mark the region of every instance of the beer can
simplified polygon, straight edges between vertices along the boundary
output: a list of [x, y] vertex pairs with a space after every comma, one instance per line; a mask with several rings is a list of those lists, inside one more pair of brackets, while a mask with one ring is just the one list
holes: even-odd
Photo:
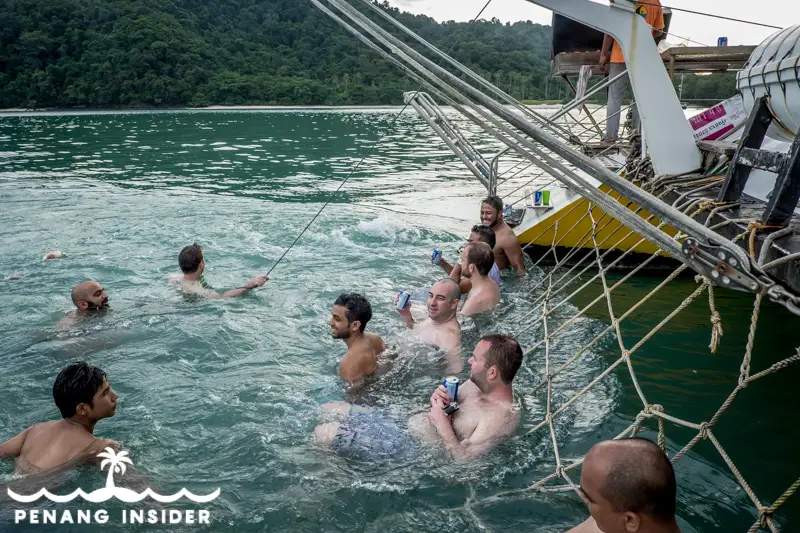
[[434, 249], [431, 256], [431, 260], [433, 264], [439, 265], [441, 261], [442, 257], [441, 251], [437, 250], [439, 249]]
[[537, 206], [541, 206], [543, 202], [543, 194], [541, 190], [537, 190], [534, 194], [534, 205]]
[[406, 308], [408, 304], [410, 298], [410, 294], [406, 292], [402, 291], [398, 293], [396, 301], [396, 309], [402, 310]]
[[504, 218], [510, 218], [512, 215], [512, 206], [508, 204], [506, 204], [505, 206], [504, 204], [503, 214]]
[[724, 36], [718, 38], [718, 42], [717, 46], [719, 47], [723, 47], [728, 46], [728, 38]]
[[447, 390], [447, 392], [453, 402], [457, 400], [458, 387], [461, 380], [456, 376], [449, 376], [444, 379], [443, 384]]

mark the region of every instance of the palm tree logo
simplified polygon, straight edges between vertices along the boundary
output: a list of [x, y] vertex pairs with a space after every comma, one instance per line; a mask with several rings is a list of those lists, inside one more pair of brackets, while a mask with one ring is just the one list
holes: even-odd
[[113, 494], [115, 492], [114, 477], [114, 473], [124, 475], [127, 468], [126, 464], [134, 465], [132, 461], [128, 456], [128, 451], [122, 451], [117, 454], [112, 448], [106, 447], [104, 452], [99, 453], [98, 457], [104, 458], [100, 466], [101, 471], [108, 465], [109, 469], [105, 488]]

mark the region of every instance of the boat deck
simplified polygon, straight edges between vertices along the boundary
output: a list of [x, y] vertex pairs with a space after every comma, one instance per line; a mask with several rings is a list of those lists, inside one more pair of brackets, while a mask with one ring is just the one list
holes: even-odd
[[[729, 46], [725, 47], [673, 47], [667, 50], [663, 58], [665, 67], [671, 76], [682, 73], [700, 73], [725, 72], [742, 68], [755, 48], [755, 46]], [[582, 65], [590, 65], [594, 67], [591, 74], [600, 76], [606, 74], [599, 69], [600, 54], [598, 50], [589, 52], [563, 52], [556, 55], [552, 61], [551, 72], [552, 76], [578, 76]]]

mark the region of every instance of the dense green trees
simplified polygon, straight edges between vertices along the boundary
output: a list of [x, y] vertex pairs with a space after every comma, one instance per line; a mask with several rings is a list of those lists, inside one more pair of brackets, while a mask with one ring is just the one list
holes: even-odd
[[[399, 104], [403, 90], [413, 90], [415, 84], [304, 0], [7, 0], [0, 4], [0, 107], [139, 106], [196, 106], [214, 104]], [[524, 22], [505, 25], [496, 20], [476, 22], [451, 52], [456, 58], [520, 99], [568, 99], [563, 83], [549, 78], [550, 27]], [[401, 21], [441, 48], [448, 49], [466, 27], [466, 23], [439, 23], [427, 17], [392, 11]], [[685, 77], [684, 98], [721, 98], [733, 93], [733, 82]]]

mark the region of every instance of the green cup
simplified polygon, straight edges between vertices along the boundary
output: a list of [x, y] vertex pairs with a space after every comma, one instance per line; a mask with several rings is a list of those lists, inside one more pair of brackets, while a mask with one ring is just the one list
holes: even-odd
[[544, 206], [549, 206], [550, 204], [550, 191], [548, 190], [542, 190], [542, 202]]

